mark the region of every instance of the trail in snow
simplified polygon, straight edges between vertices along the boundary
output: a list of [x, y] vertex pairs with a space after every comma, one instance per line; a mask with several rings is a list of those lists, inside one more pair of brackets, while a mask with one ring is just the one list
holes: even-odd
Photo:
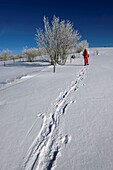
[[32, 145], [29, 150], [24, 162], [23, 169], [28, 170], [50, 170], [53, 166], [55, 163], [57, 157], [60, 153], [61, 147], [62, 149], [62, 144], [66, 144], [65, 145], [70, 141], [71, 137], [68, 135], [63, 136], [60, 131], [59, 124], [60, 126], [60, 120], [62, 115], [65, 114], [67, 107], [75, 101], [72, 101], [71, 98], [74, 92], [76, 92], [80, 86], [81, 82], [82, 81], [88, 67], [83, 67], [83, 68], [79, 73], [76, 79], [77, 80], [72, 81], [71, 85], [65, 92], [61, 92], [56, 100], [54, 107], [54, 111], [48, 115], [50, 116], [48, 118], [47, 115], [49, 114], [45, 113], [40, 114], [41, 117], [42, 115], [43, 122], [42, 127], [38, 135], [34, 141]]

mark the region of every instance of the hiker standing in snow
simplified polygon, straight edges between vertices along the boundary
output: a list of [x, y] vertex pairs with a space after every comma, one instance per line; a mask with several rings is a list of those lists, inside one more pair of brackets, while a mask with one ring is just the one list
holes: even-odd
[[82, 55], [84, 56], [84, 65], [89, 65], [88, 61], [89, 55], [89, 53], [87, 49], [84, 50]]

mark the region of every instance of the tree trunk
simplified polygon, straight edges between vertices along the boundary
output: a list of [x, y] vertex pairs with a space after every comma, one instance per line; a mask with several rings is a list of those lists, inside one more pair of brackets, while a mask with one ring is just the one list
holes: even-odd
[[54, 74], [56, 70], [56, 62], [54, 60], [53, 70]]
[[6, 66], [5, 60], [4, 62], [4, 66]]

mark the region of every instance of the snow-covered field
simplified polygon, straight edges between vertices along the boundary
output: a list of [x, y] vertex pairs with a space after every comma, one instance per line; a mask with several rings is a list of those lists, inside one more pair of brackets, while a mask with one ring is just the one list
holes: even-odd
[[0, 170], [49, 170], [53, 169], [58, 170], [113, 170], [113, 48], [99, 48], [99, 55], [95, 54], [96, 49], [92, 48], [90, 51], [89, 66], [84, 66], [82, 56], [71, 63], [68, 61], [65, 66], [57, 66], [56, 73], [52, 73], [52, 67], [47, 64], [49, 63], [44, 63], [29, 65], [27, 63], [21, 64], [17, 62], [14, 66], [11, 62], [5, 68], [0, 61], [0, 74], [1, 72], [0, 81]]

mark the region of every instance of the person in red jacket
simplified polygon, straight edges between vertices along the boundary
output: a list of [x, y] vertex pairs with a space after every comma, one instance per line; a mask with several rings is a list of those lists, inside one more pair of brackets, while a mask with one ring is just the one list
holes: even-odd
[[88, 61], [89, 55], [89, 53], [87, 49], [84, 50], [82, 55], [84, 56], [84, 65], [89, 65]]

